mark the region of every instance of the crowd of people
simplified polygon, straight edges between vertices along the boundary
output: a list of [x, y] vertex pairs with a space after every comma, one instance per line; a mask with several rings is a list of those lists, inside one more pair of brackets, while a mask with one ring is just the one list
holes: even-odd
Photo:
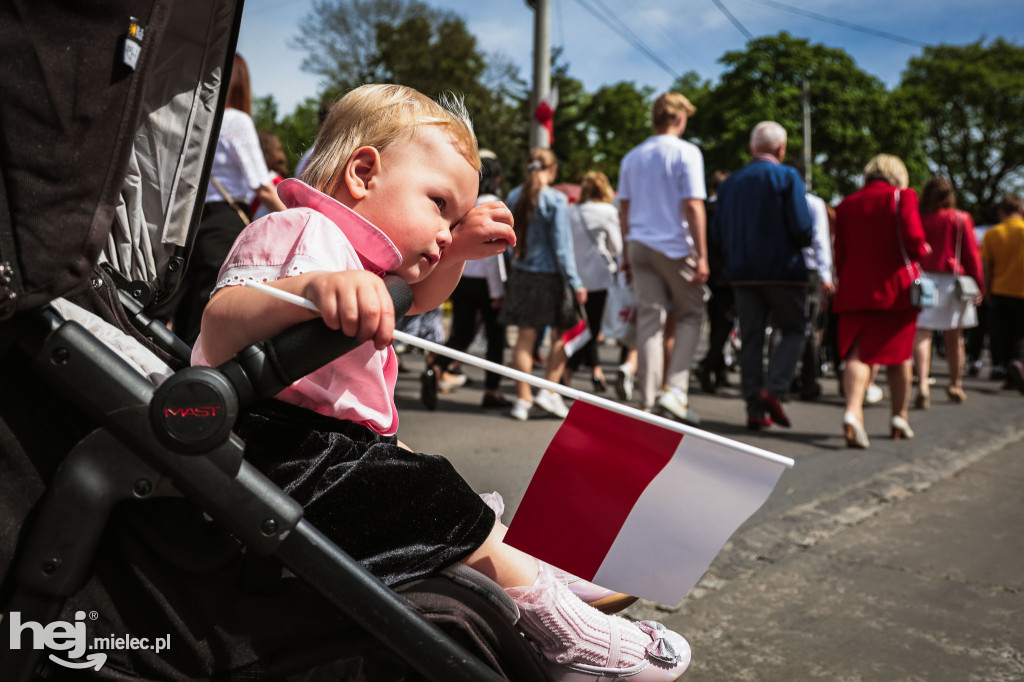
[[[608, 291], [625, 274], [635, 301], [635, 334], [621, 349], [615, 384], [620, 399], [637, 402], [639, 407], [693, 425], [701, 423], [689, 400], [691, 372], [704, 393], [729, 384], [724, 348], [736, 343], [747, 428], [755, 430], [791, 425], [783, 403], [792, 397], [813, 401], [822, 394], [821, 377], [830, 359], [846, 402], [840, 425], [848, 447], [869, 448], [863, 415], [864, 404], [880, 402], [885, 394], [874, 380], [884, 366], [890, 404], [889, 435], [896, 440], [914, 437], [910, 410], [931, 408], [933, 338], [941, 344], [948, 368], [945, 394], [954, 405], [967, 401], [962, 376], [980, 366], [977, 336], [989, 335], [994, 377], [1024, 391], [1020, 322], [1024, 283], [1020, 198], [1009, 194], [994, 208], [999, 223], [980, 241], [971, 215], [956, 208], [955, 190], [948, 178], [932, 177], [917, 197], [901, 159], [880, 153], [865, 164], [863, 188], [833, 205], [808, 191], [802, 162], [786, 158], [787, 132], [779, 123], [764, 120], [750, 132], [750, 163], [740, 169], [713, 171], [708, 198], [702, 152], [680, 138], [696, 108], [680, 93], [667, 93], [656, 100], [652, 112], [653, 134], [622, 158], [617, 196], [604, 173], [590, 172], [582, 179], [578, 203], [553, 188], [559, 165], [549, 149], [532, 149], [524, 184], [509, 193], [519, 244], [504, 257], [508, 273], [504, 296], [491, 296], [503, 324], [518, 328], [510, 365], [528, 373], [539, 363], [537, 348], [546, 329], [552, 331], [544, 378], [568, 384], [580, 366], [590, 367], [591, 389], [603, 393], [609, 386], [597, 354]], [[527, 421], [534, 406], [559, 418], [569, 411], [559, 394], [517, 383], [517, 399], [508, 407], [511, 417]], [[561, 334], [583, 317], [591, 328], [593, 341], [567, 359]], [[502, 405], [495, 378], [490, 378], [483, 406]], [[450, 345], [465, 349], [467, 322]], [[697, 364], [695, 354], [702, 337], [708, 340], [706, 356]], [[499, 357], [489, 336], [488, 359]]]
[[[545, 380], [569, 385], [581, 366], [589, 370], [590, 389], [603, 394], [610, 387], [598, 352], [608, 325], [608, 294], [625, 283], [634, 302], [635, 329], [617, 336], [620, 348], [612, 383], [620, 399], [695, 426], [701, 420], [689, 401], [691, 373], [703, 392], [712, 393], [729, 384], [725, 348], [734, 346], [748, 429], [791, 426], [783, 403], [792, 396], [809, 401], [821, 396], [821, 373], [831, 359], [846, 401], [841, 430], [849, 447], [869, 448], [863, 417], [863, 404], [883, 399], [874, 377], [884, 365], [891, 406], [890, 436], [913, 438], [910, 410], [931, 408], [933, 338], [940, 344], [948, 368], [945, 392], [952, 403], [964, 403], [963, 374], [977, 371], [986, 332], [991, 350], [993, 377], [1024, 391], [1024, 229], [1020, 197], [1006, 195], [994, 209], [998, 221], [980, 244], [971, 214], [956, 209], [955, 190], [948, 178], [932, 177], [918, 199], [901, 159], [881, 153], [865, 165], [863, 188], [833, 206], [807, 190], [802, 162], [786, 158], [787, 132], [780, 124], [766, 120], [750, 131], [750, 162], [742, 168], [712, 172], [709, 199], [701, 150], [681, 137], [696, 109], [681, 93], [665, 93], [653, 103], [653, 134], [623, 157], [616, 192], [606, 175], [594, 170], [581, 178], [577, 197], [555, 189], [559, 163], [550, 149], [531, 149], [523, 183], [504, 196], [501, 160], [483, 149], [477, 202], [504, 201], [513, 214], [516, 246], [487, 259], [469, 262], [451, 298], [451, 334], [446, 336], [440, 308], [400, 321], [400, 329], [466, 351], [483, 327], [488, 361], [507, 364], [527, 373], [542, 363]], [[284, 208], [273, 189], [288, 173], [279, 139], [252, 126], [250, 90], [244, 60], [238, 56], [189, 280], [173, 318], [176, 331], [190, 344], [197, 335], [201, 313], [231, 242], [251, 219]], [[498, 374], [486, 372], [480, 408], [504, 411], [521, 422], [542, 412], [564, 419], [569, 409], [559, 393], [515, 381], [515, 398], [505, 397]], [[421, 381], [421, 400], [428, 409], [437, 409], [438, 395], [464, 386], [468, 379], [457, 361], [429, 353]], [[585, 319], [592, 338], [570, 356], [565, 350], [563, 332]], [[698, 364], [694, 356], [703, 337], [708, 351]], [[507, 344], [507, 328], [515, 329], [514, 343]], [[299, 162], [304, 171], [312, 149]]]

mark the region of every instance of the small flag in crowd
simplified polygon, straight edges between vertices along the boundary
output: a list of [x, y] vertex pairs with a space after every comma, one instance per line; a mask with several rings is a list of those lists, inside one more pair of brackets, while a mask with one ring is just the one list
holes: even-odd
[[667, 604], [676, 604], [695, 585], [732, 533], [766, 501], [785, 467], [785, 457], [776, 461], [750, 453], [753, 448], [718, 437], [701, 438], [632, 418], [577, 400], [541, 460], [507, 532], [505, 542], [553, 565], [606, 588]]
[[589, 342], [593, 337], [586, 318], [585, 317], [570, 329], [562, 334], [562, 339], [566, 355], [570, 357]]

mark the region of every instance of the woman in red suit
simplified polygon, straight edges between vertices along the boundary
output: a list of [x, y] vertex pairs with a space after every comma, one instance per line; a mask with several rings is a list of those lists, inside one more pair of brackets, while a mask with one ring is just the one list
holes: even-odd
[[[838, 285], [832, 309], [839, 315], [839, 354], [845, 361], [843, 380], [847, 403], [843, 421], [845, 438], [850, 447], [868, 448], [870, 443], [863, 425], [863, 403], [870, 377], [871, 365], [886, 365], [891, 403], [891, 434], [894, 439], [914, 437], [908, 422], [911, 368], [918, 309], [911, 306], [909, 295], [910, 284], [921, 272], [917, 263], [928, 251], [918, 209], [918, 198], [913, 190], [908, 189], [909, 179], [906, 167], [898, 157], [880, 153], [864, 169], [865, 187], [842, 201], [838, 207], [834, 249]], [[909, 267], [904, 257], [904, 250], [912, 263]]]

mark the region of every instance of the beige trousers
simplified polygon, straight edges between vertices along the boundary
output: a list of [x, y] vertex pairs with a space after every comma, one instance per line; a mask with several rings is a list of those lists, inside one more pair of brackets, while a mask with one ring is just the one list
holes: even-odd
[[[637, 344], [639, 359], [638, 382], [641, 404], [645, 407], [652, 407], [663, 386], [680, 390], [684, 396], [688, 393], [689, 376], [706, 314], [706, 305], [703, 299], [702, 288], [689, 282], [695, 272], [682, 258], [673, 259], [638, 242], [628, 242], [629, 258], [637, 306]], [[666, 377], [664, 375], [664, 328], [669, 308], [673, 311], [675, 318], [675, 342]]]

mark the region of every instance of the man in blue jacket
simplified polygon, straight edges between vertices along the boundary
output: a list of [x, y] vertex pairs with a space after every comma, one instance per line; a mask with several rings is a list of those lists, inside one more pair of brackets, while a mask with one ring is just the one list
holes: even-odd
[[[711, 236], [720, 246], [724, 256], [726, 272], [734, 287], [741, 342], [740, 358], [742, 390], [747, 409], [747, 426], [752, 429], [766, 428], [774, 422], [786, 427], [791, 426], [780, 402], [789, 386], [804, 345], [808, 275], [801, 249], [811, 244], [814, 228], [805, 197], [805, 185], [797, 170], [780, 164], [786, 153], [786, 130], [778, 123], [767, 121], [758, 124], [751, 133], [750, 144], [753, 160], [746, 166], [730, 175], [720, 187]], [[767, 380], [764, 371], [764, 336], [769, 321], [781, 335], [781, 340], [770, 359]]]

